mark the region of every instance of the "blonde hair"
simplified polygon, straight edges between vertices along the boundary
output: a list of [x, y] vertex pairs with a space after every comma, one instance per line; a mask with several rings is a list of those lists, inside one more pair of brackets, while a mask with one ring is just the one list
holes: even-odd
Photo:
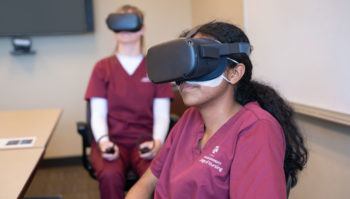
[[116, 13], [133, 13], [137, 15], [141, 18], [142, 22], [144, 19], [144, 14], [140, 9], [135, 6], [134, 6], [127, 4], [125, 5], [124, 5], [118, 9], [117, 9]]

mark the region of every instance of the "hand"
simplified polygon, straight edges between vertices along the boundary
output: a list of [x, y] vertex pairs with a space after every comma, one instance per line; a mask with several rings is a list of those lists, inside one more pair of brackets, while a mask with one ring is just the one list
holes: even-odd
[[159, 140], [155, 140], [151, 141], [147, 141], [140, 144], [139, 149], [146, 148], [152, 149], [149, 152], [143, 153], [140, 152], [140, 157], [144, 159], [150, 160], [154, 158], [160, 149], [162, 144], [161, 143]]
[[[118, 158], [119, 154], [119, 150], [117, 146], [112, 142], [108, 140], [103, 140], [105, 141], [100, 141], [98, 144], [103, 158], [109, 161], [112, 161]], [[114, 149], [114, 153], [107, 153], [108, 149], [109, 149], [112, 148]]]

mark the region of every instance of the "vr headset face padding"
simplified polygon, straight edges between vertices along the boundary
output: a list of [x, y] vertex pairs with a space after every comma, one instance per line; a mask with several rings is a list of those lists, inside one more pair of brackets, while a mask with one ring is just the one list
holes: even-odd
[[[223, 44], [213, 39], [199, 38], [181, 38], [157, 45], [150, 48], [147, 53], [146, 58], [148, 70], [148, 75], [151, 81], [155, 83], [171, 82], [172, 81], [180, 82], [189, 80], [192, 81], [204, 81], [213, 79], [221, 75], [225, 70], [228, 63], [226, 56], [233, 53], [243, 53], [250, 52], [250, 47], [248, 43], [243, 43]], [[246, 48], [248, 44], [249, 48]]]
[[119, 14], [121, 13], [113, 13], [115, 14], [111, 14], [107, 17], [106, 22], [109, 29], [115, 32], [119, 32], [123, 31], [130, 32], [136, 32], [140, 30], [142, 28], [143, 24], [142, 20], [138, 15], [131, 13]]

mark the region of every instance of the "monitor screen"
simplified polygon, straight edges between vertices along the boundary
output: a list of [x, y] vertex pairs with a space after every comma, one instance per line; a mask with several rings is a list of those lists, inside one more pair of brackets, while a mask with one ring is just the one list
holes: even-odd
[[38, 35], [63, 34], [69, 34], [89, 32], [93, 31], [93, 23], [92, 0], [0, 0], [0, 36]]

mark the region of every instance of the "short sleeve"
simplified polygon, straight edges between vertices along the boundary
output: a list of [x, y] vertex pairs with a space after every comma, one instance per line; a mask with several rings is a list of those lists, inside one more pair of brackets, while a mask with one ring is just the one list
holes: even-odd
[[175, 135], [179, 128], [178, 126], [179, 126], [180, 121], [178, 121], [172, 129], [169, 134], [169, 135], [166, 140], [164, 145], [162, 147], [159, 152], [156, 156], [152, 161], [150, 167], [151, 170], [154, 175], [158, 178], [159, 178], [165, 162], [167, 158], [168, 157], [172, 146], [175, 139]]
[[85, 95], [85, 100], [88, 100], [93, 97], [97, 97], [106, 98], [107, 94], [107, 87], [108, 83], [107, 74], [106, 70], [101, 61], [95, 65], [95, 66], [91, 75], [88, 85]]
[[241, 133], [237, 141], [234, 159], [231, 166], [230, 181], [230, 198], [241, 199], [249, 199], [253, 198], [266, 199], [281, 199], [286, 198], [286, 185], [284, 173], [284, 160], [285, 148], [283, 131], [277, 122], [275, 123], [268, 120], [260, 120]]
[[160, 84], [156, 84], [155, 98], [173, 98], [174, 94], [173, 95], [172, 87], [170, 83], [164, 83]]

